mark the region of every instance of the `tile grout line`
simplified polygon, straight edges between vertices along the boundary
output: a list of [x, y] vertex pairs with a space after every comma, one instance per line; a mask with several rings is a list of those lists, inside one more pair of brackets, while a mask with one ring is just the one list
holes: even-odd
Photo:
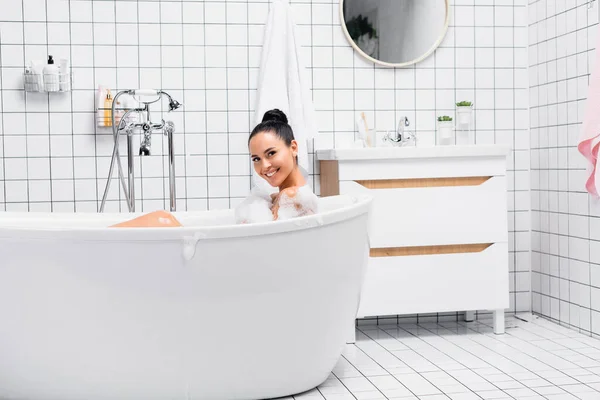
[[[7, 207], [7, 203], [6, 174], [6, 159], [5, 140], [5, 136], [6, 128], [4, 120], [4, 99], [3, 80], [3, 75], [4, 74], [0, 73], [0, 96], [2, 96], [0, 99], [0, 123], [2, 124], [0, 132], [2, 143], [1, 150], [2, 148], [2, 175], [3, 205], [4, 211], [8, 211]], [[3, 60], [2, 46], [0, 46], [0, 60]], [[3, 33], [0, 30], [0, 42], [1, 42]], [[24, 7], [22, 0], [21, 3], [22, 11]], [[24, 43], [23, 46], [24, 49]]]
[[[580, 384], [587, 386], [585, 382], [580, 381], [574, 376], [569, 375], [558, 369], [550, 365], [543, 361], [537, 359], [529, 354], [525, 353], [525, 354], [541, 363], [545, 364], [553, 370], [568, 376], [572, 379], [576, 381]], [[558, 355], [552, 353], [548, 351], [553, 357], [559, 358], [566, 362], [570, 363], [574, 365], [581, 369], [586, 369], [579, 366], [573, 362]], [[517, 351], [521, 352], [522, 351], [495, 337], [489, 336], [493, 340], [501, 343], [506, 346], [513, 348]], [[530, 343], [524, 340], [517, 337], [516, 339], [523, 341], [527, 346]], [[539, 376], [543, 379], [547, 379], [540, 375]], [[542, 352], [547, 350], [541, 349]], [[530, 332], [532, 334], [536, 334], [531, 332]], [[544, 340], [549, 340], [548, 338]], [[557, 385], [553, 383], [555, 386]], [[582, 333], [577, 332], [580, 334]], [[592, 389], [594, 388], [589, 387]]]
[[[225, 100], [229, 110], [229, 59], [227, 50], [228, 46], [228, 38], [227, 29], [225, 29], [225, 37], [224, 35], [225, 43]], [[230, 165], [231, 161], [230, 155], [228, 150], [227, 155], [227, 189], [228, 207], [231, 208], [231, 180]], [[229, 3], [225, 3], [225, 25], [227, 28], [228, 20], [228, 9]], [[228, 114], [225, 124], [225, 128], [226, 132], [230, 132], [229, 131], [230, 120]], [[229, 150], [229, 136], [227, 133], [226, 137], [227, 143], [227, 147]], [[208, 148], [207, 150], [207, 157], [208, 155]]]
[[[204, 129], [205, 151], [206, 153], [204, 158], [207, 177], [206, 180], [206, 209], [209, 210], [210, 208], [210, 180], [208, 160], [208, 137], [207, 133], [208, 127], [208, 112], [209, 111], [205, 110], [204, 123]], [[202, 2], [203, 18], [202, 28], [203, 34], [203, 45], [202, 47], [204, 63], [205, 68], [203, 69], [204, 77], [204, 82], [205, 90], [203, 91], [204, 97], [204, 104], [206, 109], [207, 100], [206, 81], [207, 81], [206, 62], [206, 17], [206, 2]]]
[[[396, 355], [390, 351], [386, 349], [381, 344], [364, 332], [361, 332], [375, 342], [379, 346], [383, 348], [390, 353], [397, 359], [405, 364], [417, 374], [422, 378], [428, 381], [428, 382], [442, 393], [445, 393], [437, 385], [428, 379], [420, 372], [416, 370], [408, 364], [404, 363], [401, 358]], [[391, 335], [384, 329], [378, 328], [378, 331], [383, 331], [387, 335], [405, 346], [410, 350], [418, 354], [427, 361], [433, 365], [438, 369], [445, 372], [443, 368], [440, 368], [437, 364], [430, 360], [424, 357], [419, 353], [405, 344], [397, 338]], [[463, 369], [472, 371], [472, 369], [465, 365], [446, 353], [445, 353], [438, 349], [434, 346], [426, 342], [429, 346], [435, 349], [458, 364], [462, 365], [465, 368]], [[400, 324], [394, 329], [401, 329], [413, 337], [420, 339], [420, 337], [402, 327], [402, 324]], [[479, 396], [478, 394], [466, 385], [461, 382], [457, 380], [460, 383], [470, 392], [475, 394]], [[394, 375], [393, 376], [401, 383], [400, 379]], [[493, 383], [488, 381], [491, 385], [496, 386]], [[483, 379], [487, 381], [484, 377], [480, 376]], [[417, 323], [416, 326], [422, 326]], [[481, 360], [484, 362], [486, 360]], [[457, 379], [453, 377], [455, 380]], [[434, 324], [438, 325], [437, 323]]]
[[[70, 111], [70, 118], [71, 128], [70, 132], [71, 148], [71, 154], [73, 173], [73, 212], [77, 212], [78, 207], [77, 194], [77, 190], [76, 167], [75, 162], [76, 158], [73, 156], [77, 153], [75, 151], [74, 128], [74, 122], [72, 87], [73, 85], [72, 69], [71, 67], [73, 58], [72, 53], [72, 44], [70, 39], [69, 41], [69, 60], [67, 61], [68, 87], [68, 95], [70, 99], [69, 103]], [[69, 38], [72, 38], [71, 9], [72, 0], [68, 0], [68, 5], [69, 9], [68, 14], [68, 18]], [[59, 86], [60, 84], [60, 75], [59, 77]], [[94, 113], [94, 118], [97, 116]]]
[[[188, 173], [187, 168], [187, 159], [188, 155], [187, 150], [187, 139], [188, 137], [186, 127], [186, 119], [184, 114], [182, 117], [183, 157], [183, 161], [181, 164], [184, 170], [184, 174], [180, 181], [184, 183], [183, 188], [185, 192], [185, 196], [183, 200], [185, 205], [185, 211], [189, 211], [187, 180]], [[181, 91], [182, 101], [183, 101], [186, 71], [185, 52], [185, 37], [183, 27], [184, 27], [183, 23], [185, 19], [184, 4], [182, 0], [181, 5], [181, 32], [183, 49], [182, 50], [182, 73], [181, 77], [182, 87]], [[177, 182], [177, 175], [176, 173], [175, 181]], [[176, 206], [177, 204], [177, 196], [176, 198]], [[175, 186], [179, 188], [179, 185]]]

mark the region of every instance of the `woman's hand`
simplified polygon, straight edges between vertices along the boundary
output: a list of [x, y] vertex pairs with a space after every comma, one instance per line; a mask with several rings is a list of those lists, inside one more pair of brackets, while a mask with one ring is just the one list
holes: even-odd
[[272, 202], [271, 210], [273, 215], [273, 220], [277, 220], [280, 206], [280, 202], [283, 196], [291, 199], [296, 197], [297, 192], [298, 188], [296, 187], [291, 187], [283, 189], [281, 192], [271, 194]]

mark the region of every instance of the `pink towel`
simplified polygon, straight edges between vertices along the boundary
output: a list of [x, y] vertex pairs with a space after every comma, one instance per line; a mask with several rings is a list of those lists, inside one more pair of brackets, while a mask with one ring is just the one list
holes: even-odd
[[598, 197], [598, 189], [596, 185], [596, 175], [597, 161], [600, 142], [600, 50], [600, 36], [597, 32], [597, 41], [595, 63], [592, 71], [590, 77], [587, 100], [585, 107], [585, 112], [578, 147], [579, 152], [586, 158], [591, 165], [588, 171], [588, 177], [585, 184], [586, 188], [589, 193]]

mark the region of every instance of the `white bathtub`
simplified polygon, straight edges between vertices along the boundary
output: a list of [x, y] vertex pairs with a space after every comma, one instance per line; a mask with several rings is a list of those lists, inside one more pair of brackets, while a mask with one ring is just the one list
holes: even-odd
[[105, 228], [109, 225], [130, 218], [131, 214], [83, 214], [0, 213], [0, 399], [120, 400], [133, 399], [260, 399], [284, 396], [309, 390], [325, 380], [339, 358], [358, 307], [365, 264], [368, 255], [367, 222], [371, 198], [338, 196], [320, 199], [322, 211], [319, 215], [255, 225], [232, 225], [232, 211], [174, 213], [185, 228]]

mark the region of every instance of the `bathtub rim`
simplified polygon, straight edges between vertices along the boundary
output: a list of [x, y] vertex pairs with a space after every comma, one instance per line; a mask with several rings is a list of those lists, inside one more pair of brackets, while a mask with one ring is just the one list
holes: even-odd
[[[332, 209], [313, 215], [299, 217], [291, 219], [248, 224], [240, 224], [189, 226], [164, 228], [154, 227], [131, 228], [97, 227], [85, 226], [86, 221], [85, 214], [79, 214], [77, 218], [81, 217], [81, 226], [59, 227], [37, 226], [19, 226], [19, 215], [27, 214], [30, 219], [32, 214], [28, 212], [5, 212], [0, 218], [0, 239], [69, 239], [77, 241], [101, 241], [111, 242], [124, 240], [133, 242], [146, 241], [178, 241], [182, 239], [195, 240], [220, 239], [261, 236], [282, 233], [287, 233], [325, 226], [349, 220], [369, 212], [374, 197], [368, 194], [352, 195], [343, 194], [319, 199], [323, 202], [340, 205]], [[55, 218], [57, 213], [36, 213], [40, 218], [50, 215]], [[230, 210], [215, 210], [215, 214], [219, 212], [234, 211]], [[193, 212], [184, 211], [180, 214], [192, 214]], [[73, 213], [65, 213], [71, 217], [76, 215]], [[98, 214], [92, 213], [95, 218], [99, 218]], [[111, 213], [112, 217], [118, 213]], [[211, 213], [209, 210], [202, 213]]]

